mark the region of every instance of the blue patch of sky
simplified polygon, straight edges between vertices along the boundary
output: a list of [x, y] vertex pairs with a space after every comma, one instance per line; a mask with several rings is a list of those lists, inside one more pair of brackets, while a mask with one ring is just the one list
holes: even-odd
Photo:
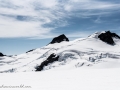
[[[74, 17], [70, 18], [66, 20], [68, 23], [68, 25], [61, 27], [55, 28], [57, 29], [52, 32], [65, 32], [69, 31], [78, 30], [81, 28], [83, 28], [87, 26], [88, 25], [90, 25], [91, 19], [83, 18]], [[44, 27], [52, 27], [55, 25], [52, 23], [48, 23], [50, 24], [45, 24]]]
[[[57, 30], [53, 30], [53, 33], [62, 33], [60, 34], [65, 33], [70, 33], [80, 31], [84, 31], [82, 32], [86, 31], [91, 32], [89, 31], [96, 32], [94, 31], [109, 30], [115, 28], [119, 26], [120, 20], [119, 13], [114, 14], [116, 15], [110, 14], [112, 15], [103, 16], [105, 15], [96, 16], [92, 16], [89, 18], [83, 18], [73, 17], [69, 19], [67, 19], [67, 22], [70, 24], [64, 27], [59, 27], [55, 29]], [[55, 26], [51, 23], [52, 24], [47, 24], [43, 26], [47, 27], [51, 27]], [[98, 19], [99, 17], [99, 21], [98, 22], [94, 22]]]
[[12, 55], [24, 53], [27, 51], [31, 50], [32, 49], [39, 48], [48, 44], [52, 39], [33, 39], [19, 38], [2, 38], [4, 39], [0, 38], [1, 45], [0, 46], [0, 51], [2, 51], [2, 53], [9, 55], [11, 55], [12, 53]]
[[28, 21], [32, 19], [32, 17], [19, 15], [15, 17], [17, 18], [16, 19], [20, 21]]
[[116, 3], [120, 3], [120, 0], [100, 0], [98, 1], [110, 2]]

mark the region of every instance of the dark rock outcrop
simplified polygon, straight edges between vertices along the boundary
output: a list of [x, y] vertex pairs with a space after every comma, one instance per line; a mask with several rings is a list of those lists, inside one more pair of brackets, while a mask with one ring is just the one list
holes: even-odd
[[59, 36], [54, 38], [53, 39], [50, 43], [50, 44], [59, 43], [63, 41], [69, 41], [69, 39], [63, 34]]
[[0, 57], [5, 56], [4, 54], [0, 52]]
[[33, 49], [26, 52], [27, 53], [34, 51], [36, 49]]
[[116, 33], [112, 33], [109, 31], [104, 32], [106, 33], [102, 33], [97, 37], [101, 39], [99, 40], [103, 40], [102, 41], [107, 43], [111, 45], [115, 45], [115, 43], [113, 39], [113, 37], [116, 38], [120, 39], [120, 35], [119, 37]]
[[47, 59], [48, 60], [43, 61], [40, 66], [38, 66], [36, 67], [36, 71], [42, 71], [45, 65], [46, 67], [47, 65], [56, 61], [58, 61], [59, 57], [60, 56], [55, 56], [57, 55], [53, 53], [53, 54], [50, 55]]

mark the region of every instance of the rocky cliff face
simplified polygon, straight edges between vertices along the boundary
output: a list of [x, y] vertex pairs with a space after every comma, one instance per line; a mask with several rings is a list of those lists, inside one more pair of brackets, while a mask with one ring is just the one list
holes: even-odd
[[58, 61], [59, 57], [58, 55], [57, 57], [57, 55], [53, 53], [53, 54], [50, 55], [47, 59], [48, 60], [43, 61], [40, 66], [38, 66], [36, 67], [36, 71], [42, 71], [44, 68], [44, 66], [48, 66], [47, 65], [52, 63], [56, 61]]
[[112, 33], [109, 31], [104, 32], [106, 33], [102, 33], [97, 37], [101, 39], [99, 40], [103, 40], [102, 41], [107, 43], [111, 45], [115, 45], [115, 43], [113, 39], [113, 38], [117, 38], [120, 39], [120, 35], [119, 37], [116, 33]]

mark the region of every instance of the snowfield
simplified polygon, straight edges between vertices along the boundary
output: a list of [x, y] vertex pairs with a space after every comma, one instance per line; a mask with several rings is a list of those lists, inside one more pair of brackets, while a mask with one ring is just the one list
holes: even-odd
[[[51, 69], [49, 72], [49, 70], [40, 72], [35, 72], [17, 73], [4, 73], [0, 74], [0, 85], [9, 86], [17, 86], [22, 84], [26, 86], [31, 86], [31, 88], [6, 88], [4, 89], [7, 90], [14, 90], [12, 89], [18, 90], [22, 89], [23, 90], [120, 90], [120, 70], [119, 68], [105, 69], [90, 69], [76, 68], [78, 69], [67, 70], [63, 70], [55, 71]], [[2, 90], [5, 88], [1, 88], [1, 90]]]
[[[103, 32], [97, 32], [92, 35], [86, 38], [82, 38], [71, 41], [68, 42], [64, 41], [60, 43], [50, 44], [41, 48], [36, 49], [30, 52], [24, 53], [23, 54], [9, 57], [9, 56], [0, 57], [0, 84], [0, 88], [3, 88], [2, 85], [10, 86], [23, 85], [31, 86], [31, 88], [21, 88], [24, 90], [29, 90], [27, 89], [36, 90], [120, 90], [120, 39], [114, 38], [112, 39], [114, 40], [116, 44], [114, 45], [110, 45], [102, 41], [98, 38], [98, 35]], [[36, 71], [36, 67], [40, 66], [42, 62], [46, 61], [51, 54], [53, 54], [53, 52], [56, 56], [59, 56], [59, 59], [43, 67], [43, 70], [39, 72], [34, 72]], [[12, 89], [14, 88], [6, 88], [6, 90]], [[16, 88], [15, 90], [16, 90], [20, 88]]]

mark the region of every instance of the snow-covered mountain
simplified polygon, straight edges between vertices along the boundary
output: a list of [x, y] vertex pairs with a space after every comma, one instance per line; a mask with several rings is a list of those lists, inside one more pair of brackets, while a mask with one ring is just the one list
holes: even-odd
[[0, 71], [1, 73], [8, 72], [28, 72], [35, 71], [54, 70], [62, 70], [78, 68], [87, 68], [91, 69], [96, 68], [115, 68], [120, 67], [120, 37], [116, 34], [109, 31], [103, 31], [101, 32], [97, 32], [91, 35], [86, 38], [81, 38], [71, 41], [69, 41], [69, 40], [64, 34], [54, 38], [49, 44], [41, 48], [35, 49], [33, 49], [25, 53], [19, 55], [13, 56], [0, 56]]

